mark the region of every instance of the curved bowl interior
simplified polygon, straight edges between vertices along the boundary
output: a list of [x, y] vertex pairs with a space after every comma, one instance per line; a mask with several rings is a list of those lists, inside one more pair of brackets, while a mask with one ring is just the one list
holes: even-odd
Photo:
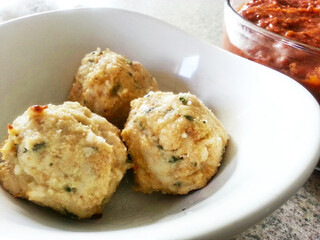
[[105, 209], [103, 218], [96, 220], [75, 221], [67, 219], [49, 210], [12, 197], [1, 189], [0, 200], [0, 229], [14, 237], [34, 238], [34, 234], [50, 239], [74, 237], [78, 239], [98, 239], [157, 238], [166, 239], [212, 237], [224, 239], [243, 230], [271, 212], [291, 196], [305, 181], [313, 169], [319, 156], [320, 116], [318, 104], [309, 93], [298, 84], [282, 74], [234, 55], [196, 39], [164, 23], [146, 16], [126, 11], [113, 9], [79, 9], [41, 14], [12, 21], [0, 25], [0, 138], [5, 139], [7, 124], [11, 122], [29, 106], [34, 104], [61, 103], [65, 100], [77, 69], [83, 56], [98, 47], [110, 49], [142, 63], [157, 79], [162, 90], [167, 91], [182, 92], [189, 91], [197, 96], [215, 113], [225, 126], [231, 137], [224, 161], [219, 172], [207, 186], [186, 196], [170, 196], [158, 194], [147, 195], [131, 191], [132, 177], [130, 171]]

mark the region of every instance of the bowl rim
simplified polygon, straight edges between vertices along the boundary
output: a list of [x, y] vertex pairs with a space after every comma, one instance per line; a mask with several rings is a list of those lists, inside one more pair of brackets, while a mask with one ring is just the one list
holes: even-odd
[[[315, 47], [308, 44], [303, 43], [280, 35], [265, 29], [249, 21], [239, 14], [233, 7], [231, 3], [232, 0], [225, 0], [225, 10], [228, 10], [234, 13], [235, 16], [239, 22], [249, 28], [266, 36], [267, 37], [272, 38], [289, 46], [303, 51], [315, 56], [320, 56], [320, 48]], [[247, 2], [247, 0], [245, 0], [243, 4]]]
[[[261, 215], [265, 216], [269, 214], [288, 199], [288, 195], [292, 196], [310, 175], [314, 167], [312, 163], [313, 161], [315, 165], [315, 159], [306, 167], [306, 172], [301, 173], [299, 177], [287, 187], [285, 191], [266, 202], [248, 212], [243, 213], [239, 217], [239, 221], [245, 220], [252, 216], [253, 216], [252, 221], [257, 222], [253, 219], [261, 219]], [[166, 28], [174, 29], [174, 31], [187, 37], [193, 41], [199, 41], [207, 47], [215, 49], [240, 60], [241, 61], [250, 62], [250, 64], [257, 64], [258, 67], [267, 68], [266, 67], [250, 61], [230, 53], [222, 49], [200, 39], [188, 33], [165, 22], [145, 14], [127, 10], [115, 8], [93, 8], [103, 11], [108, 10], [133, 14], [166, 26]], [[185, 221], [194, 223], [193, 219], [200, 219], [201, 216], [207, 216], [209, 211], [202, 209], [200, 211], [194, 212], [192, 216], [186, 215], [184, 219], [179, 218], [175, 219], [168, 219], [164, 222], [157, 222], [157, 228], [149, 229], [149, 225], [138, 226], [132, 236], [136, 236], [147, 229], [147, 233], [152, 232], [156, 234], [162, 231], [164, 226], [167, 227], [166, 232], [170, 232], [173, 228], [170, 225], [173, 221], [181, 223], [181, 221]], [[214, 233], [209, 220], [207, 223], [202, 225], [201, 228], [193, 229], [190, 231], [183, 230], [184, 233], [177, 238], [185, 237], [188, 238], [203, 238], [201, 239], [209, 238], [210, 234]], [[0, 28], [9, 23], [17, 22], [22, 19], [29, 18], [36, 16], [47, 14], [59, 14], [62, 12], [67, 12], [72, 15], [76, 12], [84, 11], [85, 12], [92, 8], [78, 8], [76, 9], [56, 10], [24, 16], [17, 19], [10, 20], [0, 24]], [[320, 119], [320, 108], [316, 101], [306, 89], [301, 88], [308, 97], [311, 98], [316, 108], [318, 119]], [[90, 234], [83, 234], [83, 232], [70, 232], [79, 239], [88, 239], [94, 237]], [[123, 235], [117, 234], [121, 231], [127, 233], [127, 230], [109, 231], [111, 238], [117, 237], [124, 240]], [[239, 224], [230, 222], [227, 227], [238, 224], [243, 226], [239, 226], [240, 229], [244, 229], [252, 224], [249, 222]], [[67, 239], [70, 235], [61, 236], [66, 233], [62, 231], [61, 235], [47, 236], [49, 240], [60, 236], [60, 239]], [[95, 239], [104, 239], [106, 236], [102, 233], [95, 232]], [[312, 154], [312, 157], [319, 157], [320, 153], [320, 147], [316, 145], [317, 151]], [[224, 226], [219, 225], [219, 231], [224, 231], [225, 224]], [[294, 81], [290, 81], [290, 84], [297, 85], [299, 84]], [[288, 81], [290, 77], [283, 75]], [[177, 232], [175, 234], [170, 236], [174, 238], [173, 236], [177, 237]], [[163, 238], [170, 235], [166, 234]], [[307, 176], [304, 174], [308, 171]], [[320, 139], [319, 136], [316, 138]]]

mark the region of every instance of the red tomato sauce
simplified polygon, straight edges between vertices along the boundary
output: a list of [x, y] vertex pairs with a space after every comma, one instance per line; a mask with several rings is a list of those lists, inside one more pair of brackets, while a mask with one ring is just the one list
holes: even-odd
[[230, 51], [264, 65], [268, 66], [285, 74], [296, 80], [306, 87], [315, 97], [320, 103], [320, 0], [250, 0], [241, 7], [238, 12], [241, 16], [253, 23], [267, 30], [295, 41], [315, 47], [319, 49], [315, 50], [311, 50], [312, 54], [273, 39], [269, 37], [261, 37], [261, 34], [256, 34], [256, 41], [251, 41], [249, 45], [235, 46], [229, 40], [227, 35], [223, 46]]
[[316, 47], [320, 49], [320, 1], [314, 0], [251, 0], [240, 9], [239, 14], [251, 22], [255, 23], [257, 25], [270, 31], [296, 41]]

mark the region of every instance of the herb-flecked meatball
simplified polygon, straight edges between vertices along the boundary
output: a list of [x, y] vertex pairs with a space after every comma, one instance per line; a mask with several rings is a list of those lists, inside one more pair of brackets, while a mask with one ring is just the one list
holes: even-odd
[[180, 93], [176, 95], [172, 93], [152, 92], [142, 98], [131, 101], [131, 109], [128, 120], [122, 133], [122, 136], [127, 146], [132, 159], [135, 179], [135, 189], [142, 192], [149, 193], [156, 191], [160, 191], [166, 194], [186, 194], [192, 190], [204, 187], [217, 171], [227, 144], [228, 139], [228, 135], [223, 126], [210, 110], [198, 99], [193, 95], [189, 93]]
[[104, 118], [92, 113], [89, 109], [76, 102], [66, 102], [61, 105], [33, 106], [15, 120], [12, 125], [8, 125], [8, 136], [1, 148], [2, 158], [0, 165], [0, 181], [3, 187], [14, 196], [27, 199], [40, 205], [50, 207], [63, 214], [80, 219], [87, 218], [100, 213], [115, 191], [125, 172], [131, 165], [127, 163], [127, 153], [126, 148], [119, 137], [120, 131]]
[[130, 101], [136, 98], [141, 97], [148, 93], [150, 91], [158, 91], [158, 86], [156, 80], [150, 74], [139, 62], [129, 60], [123, 56], [109, 50], [102, 51], [98, 48], [97, 50], [85, 55], [75, 77], [75, 80], [70, 91], [68, 99], [72, 101], [77, 101], [84, 106], [88, 107], [92, 111], [104, 117], [109, 121], [120, 128], [122, 128], [128, 116], [130, 108]]

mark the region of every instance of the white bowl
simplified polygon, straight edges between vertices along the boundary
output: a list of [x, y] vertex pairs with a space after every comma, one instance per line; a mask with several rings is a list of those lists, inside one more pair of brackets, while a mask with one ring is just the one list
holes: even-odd
[[0, 235], [17, 239], [65, 239], [71, 237], [75, 239], [173, 239], [204, 238], [225, 239], [243, 230], [269, 214], [287, 200], [306, 180], [315, 166], [320, 154], [320, 113], [318, 104], [310, 94], [296, 82], [277, 72], [200, 41], [173, 27], [150, 17], [126, 11], [113, 9], [79, 9], [35, 15], [8, 22], [0, 25], [0, 137], [5, 138], [7, 126], [31, 104], [61, 103], [65, 100], [77, 69], [83, 56], [97, 47], [108, 48], [141, 62], [158, 79], [161, 90], [189, 91], [198, 96], [205, 104], [211, 108], [223, 123], [232, 137], [221, 169], [207, 187], [184, 196], [170, 196], [158, 194], [147, 195], [131, 191], [132, 176], [127, 176], [106, 208], [102, 219], [80, 221], [70, 220], [52, 211], [20, 199], [16, 199], [1, 189], [0, 198]]

